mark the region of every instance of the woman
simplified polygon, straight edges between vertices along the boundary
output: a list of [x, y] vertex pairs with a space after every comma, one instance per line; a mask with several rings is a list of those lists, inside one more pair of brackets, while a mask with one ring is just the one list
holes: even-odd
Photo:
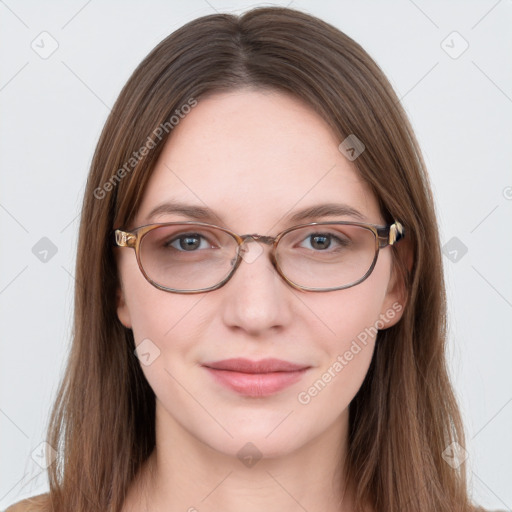
[[50, 494], [20, 503], [11, 510], [83, 511], [204, 510], [413, 511], [473, 511], [465, 481], [463, 426], [445, 366], [445, 301], [438, 233], [429, 184], [415, 137], [397, 98], [383, 73], [359, 45], [327, 23], [289, 8], [259, 8], [238, 17], [220, 14], [196, 19], [164, 39], [139, 66], [122, 91], [101, 135], [88, 179], [81, 220], [76, 277], [74, 340], [66, 373], [51, 419], [48, 440], [59, 456], [49, 468]]

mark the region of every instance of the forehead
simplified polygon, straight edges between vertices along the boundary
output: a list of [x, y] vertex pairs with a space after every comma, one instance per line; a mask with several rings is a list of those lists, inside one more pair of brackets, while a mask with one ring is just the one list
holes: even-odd
[[[274, 225], [288, 213], [321, 203], [338, 203], [347, 205], [361, 212], [369, 222], [380, 223], [380, 215], [376, 199], [369, 189], [360, 179], [353, 164], [345, 158], [338, 148], [340, 142], [324, 120], [308, 106], [292, 96], [272, 91], [241, 90], [232, 92], [217, 94], [199, 100], [197, 105], [174, 128], [153, 171], [136, 218], [136, 226], [147, 222], [149, 213], [157, 206], [169, 200], [207, 208], [218, 214], [218, 221], [236, 230], [264, 229]], [[181, 220], [167, 216], [151, 221]]]

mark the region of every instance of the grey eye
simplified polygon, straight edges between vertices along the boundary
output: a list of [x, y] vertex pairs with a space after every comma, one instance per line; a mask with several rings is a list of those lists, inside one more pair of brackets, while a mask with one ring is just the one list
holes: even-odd
[[[200, 234], [196, 233], [192, 233], [188, 234], [183, 234], [169, 242], [167, 245], [172, 247], [180, 251], [185, 251], [192, 252], [199, 248], [208, 248], [209, 245], [204, 238]], [[201, 244], [202, 240], [204, 242], [203, 247]]]

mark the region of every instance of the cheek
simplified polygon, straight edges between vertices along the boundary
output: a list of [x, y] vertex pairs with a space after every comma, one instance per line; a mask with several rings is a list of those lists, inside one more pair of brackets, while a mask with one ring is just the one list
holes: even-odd
[[316, 370], [298, 397], [298, 401], [305, 405], [314, 403], [324, 415], [328, 404], [338, 404], [332, 411], [346, 408], [357, 392], [367, 373], [372, 357], [378, 330], [385, 328], [385, 319], [392, 320], [391, 314], [385, 318], [381, 315], [386, 297], [386, 292], [389, 279], [389, 263], [382, 259], [368, 279], [354, 287], [335, 292], [311, 296], [308, 304], [311, 310], [317, 312], [323, 323], [331, 334], [317, 338], [317, 345], [324, 355], [322, 363]]
[[166, 359], [166, 367], [172, 362], [187, 358], [186, 350], [191, 345], [186, 342], [202, 324], [198, 318], [200, 307], [196, 307], [203, 297], [201, 294], [194, 295], [174, 294], [157, 289], [146, 280], [138, 268], [134, 255], [128, 253], [126, 258], [120, 261], [120, 265], [126, 308], [129, 313], [136, 351], [143, 370], [150, 383], [155, 378], [154, 369], [160, 366]]
[[337, 348], [343, 348], [352, 340], [356, 338], [361, 334], [360, 338], [364, 338], [364, 334], [373, 327], [382, 328], [379, 321], [386, 299], [390, 275], [390, 264], [384, 256], [377, 264], [371, 275], [363, 282], [353, 287], [343, 290], [321, 294], [311, 295], [308, 299], [308, 303], [313, 311], [318, 312], [325, 325], [331, 332]]
[[168, 405], [172, 404], [183, 410], [190, 406], [190, 398], [181, 386], [188, 386], [189, 376], [186, 372], [194, 363], [194, 350], [198, 339], [203, 337], [202, 330], [205, 324], [200, 318], [200, 305], [201, 295], [176, 295], [159, 290], [145, 281], [142, 283], [133, 281], [127, 289], [135, 345], [134, 349], [146, 379], [160, 401]]
[[297, 397], [300, 403], [306, 404], [314, 399], [325, 412], [328, 408], [328, 404], [336, 404], [331, 412], [339, 411], [347, 407], [362, 383], [368, 370], [373, 353], [377, 331], [375, 324], [379, 314], [379, 301], [373, 297], [369, 297], [354, 288], [353, 294], [346, 290], [338, 292], [344, 294], [343, 300], [326, 302], [321, 306], [322, 316], [333, 336], [322, 336], [317, 345], [324, 355], [319, 366], [315, 371], [308, 383], [309, 387], [303, 390], [305, 394]]

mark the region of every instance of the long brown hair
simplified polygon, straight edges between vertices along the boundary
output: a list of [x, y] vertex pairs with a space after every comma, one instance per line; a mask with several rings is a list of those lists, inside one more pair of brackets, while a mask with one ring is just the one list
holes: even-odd
[[407, 298], [402, 319], [393, 327], [379, 332], [374, 355], [367, 377], [350, 406], [348, 474], [355, 483], [358, 502], [381, 512], [465, 512], [473, 509], [467, 496], [464, 464], [455, 470], [443, 460], [442, 452], [453, 441], [465, 446], [461, 420], [447, 372], [445, 356], [445, 296], [438, 233], [432, 197], [420, 150], [400, 102], [379, 67], [357, 43], [331, 25], [311, 16], [289, 8], [257, 8], [242, 15], [216, 14], [194, 20], [167, 37], [139, 65], [120, 94], [98, 142], [86, 188], [80, 226], [76, 274], [74, 337], [67, 368], [51, 417], [48, 440], [60, 455], [49, 469], [50, 491], [47, 508], [56, 512], [119, 511], [134, 476], [155, 447], [155, 398], [135, 358], [133, 333], [119, 322], [116, 312], [117, 271], [111, 241], [112, 229], [129, 225], [138, 208], [147, 183], [162, 148], [172, 131], [168, 121], [177, 111], [208, 94], [245, 87], [276, 90], [294, 95], [310, 105], [330, 126], [340, 142], [353, 133], [367, 148], [354, 162], [360, 175], [374, 191], [386, 220], [398, 219], [405, 225], [408, 252], [393, 249], [394, 262], [405, 283]]

